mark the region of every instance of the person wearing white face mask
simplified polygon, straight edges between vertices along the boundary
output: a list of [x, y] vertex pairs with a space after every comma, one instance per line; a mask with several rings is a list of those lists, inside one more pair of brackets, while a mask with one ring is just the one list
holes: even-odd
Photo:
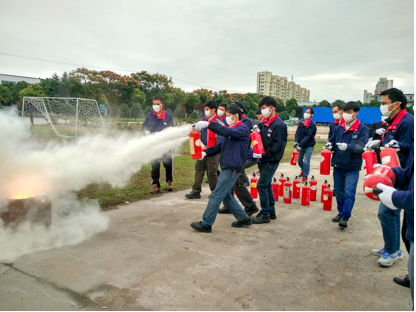
[[[218, 177], [217, 171], [218, 167], [219, 159], [219, 155], [215, 155], [210, 157], [207, 157], [201, 160], [196, 160], [195, 165], [195, 170], [194, 183], [192, 187], [192, 191], [184, 196], [189, 199], [194, 199], [201, 198], [202, 184], [205, 173], [206, 172], [210, 189], [212, 192], [215, 188], [217, 183]], [[214, 122], [218, 119], [217, 110], [217, 103], [214, 101], [209, 101], [204, 104], [204, 116], [201, 121], [206, 123], [210, 122]], [[206, 147], [210, 147], [214, 146], [217, 142], [217, 135], [213, 132], [207, 128], [198, 129], [195, 129], [201, 132], [201, 140], [202, 144]]]
[[368, 128], [356, 118], [361, 107], [355, 102], [348, 102], [344, 107], [343, 118], [346, 121], [337, 127], [326, 145], [329, 150], [334, 149], [333, 158], [334, 172], [333, 170], [334, 184], [334, 191], [337, 203], [338, 215], [331, 220], [337, 222], [341, 228], [346, 228], [355, 202], [356, 191], [359, 175], [362, 165], [362, 157], [363, 149], [368, 140]]
[[[161, 131], [168, 127], [173, 127], [174, 123], [172, 114], [164, 110], [163, 98], [159, 96], [155, 96], [153, 99], [153, 112], [149, 112], [146, 116], [141, 128], [145, 135], [149, 135], [152, 133]], [[156, 159], [151, 162], [151, 168], [152, 188], [150, 192], [151, 194], [155, 194], [160, 192], [160, 165], [161, 161], [166, 171], [166, 176], [167, 190], [172, 192], [173, 188], [172, 184], [173, 178], [173, 158], [172, 151], [168, 152], [170, 153], [165, 154], [162, 158]]]
[[336, 128], [342, 123], [344, 122], [343, 115], [343, 109], [342, 105], [338, 104], [337, 103], [334, 107], [333, 105], [332, 112], [333, 117], [335, 120], [330, 125], [330, 127], [328, 135], [328, 141], [334, 133]]
[[313, 108], [306, 108], [304, 114], [304, 120], [298, 124], [298, 127], [295, 134], [295, 143], [292, 145], [299, 151], [298, 162], [299, 167], [300, 165], [301, 171], [302, 181], [306, 181], [310, 170], [310, 159], [316, 143], [315, 138], [317, 128], [315, 124], [312, 119], [314, 112]]
[[221, 103], [218, 107], [218, 115], [220, 119], [224, 122], [226, 117], [225, 115], [226, 107], [227, 109], [227, 104], [223, 103]]

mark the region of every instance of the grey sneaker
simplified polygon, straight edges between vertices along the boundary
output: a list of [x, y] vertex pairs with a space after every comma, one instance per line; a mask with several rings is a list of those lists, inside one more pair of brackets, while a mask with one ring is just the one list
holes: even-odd
[[400, 249], [398, 252], [392, 253], [384, 252], [383, 254], [378, 261], [378, 265], [379, 264], [383, 266], [392, 266], [395, 261], [403, 258]]
[[384, 252], [384, 247], [380, 249], [371, 249], [371, 254], [374, 255], [378, 256], [382, 256]]

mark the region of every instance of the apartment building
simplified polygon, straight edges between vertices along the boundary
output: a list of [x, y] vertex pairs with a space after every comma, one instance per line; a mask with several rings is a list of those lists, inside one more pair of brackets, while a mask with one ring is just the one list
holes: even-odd
[[285, 101], [289, 99], [294, 98], [299, 102], [309, 102], [310, 94], [310, 90], [303, 88], [298, 84], [292, 81], [288, 81], [287, 77], [283, 77], [275, 75], [272, 75], [272, 72], [265, 71], [257, 73], [257, 80], [256, 93], [263, 95], [273, 96], [281, 99]]
[[373, 100], [380, 100], [381, 98], [380, 93], [385, 90], [392, 88], [393, 88], [393, 80], [389, 80], [386, 78], [379, 78], [379, 80], [376, 84], [375, 88], [374, 95], [366, 90], [364, 90], [364, 94], [363, 103], [369, 103]]

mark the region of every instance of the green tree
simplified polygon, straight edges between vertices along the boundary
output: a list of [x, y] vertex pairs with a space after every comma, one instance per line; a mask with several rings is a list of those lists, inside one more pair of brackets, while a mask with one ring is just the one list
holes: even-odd
[[111, 117], [117, 117], [118, 115], [118, 106], [114, 104], [108, 104], [107, 106], [106, 104], [107, 115]]
[[375, 100], [373, 100], [367, 105], [370, 107], [379, 107], [381, 105], [380, 102], [380, 101], [373, 99]]
[[290, 115], [294, 109], [295, 111], [298, 106], [298, 104], [295, 98], [292, 98], [286, 101], [286, 107], [285, 105], [286, 110]]
[[121, 104], [118, 110], [119, 116], [123, 118], [129, 118], [130, 116], [130, 110], [126, 104]]
[[278, 112], [278, 116], [284, 121], [289, 119], [289, 113], [287, 111], [283, 111], [279, 113]]
[[296, 116], [296, 109], [292, 110], [291, 114], [292, 118]]
[[276, 98], [276, 102], [277, 104], [276, 108], [276, 112], [279, 112], [277, 113], [285, 111], [285, 105], [283, 100], [279, 98]]
[[363, 103], [359, 100], [358, 99], [357, 103], [361, 108], [363, 105]]
[[181, 112], [181, 109], [179, 108], [175, 110], [173, 114], [173, 117], [176, 118], [183, 118], [183, 116]]
[[43, 88], [39, 85], [41, 84], [32, 84], [27, 87], [27, 88], [20, 90], [19, 94], [20, 100], [23, 100], [23, 97], [27, 96], [34, 97], [44, 97], [45, 95]]
[[144, 110], [144, 115], [146, 116], [150, 111], [151, 113], [152, 109], [151, 107], [146, 107]]
[[144, 116], [144, 114], [142, 108], [138, 105], [140, 104], [135, 103], [133, 104], [132, 105], [130, 111], [131, 117], [135, 118], [136, 121], [136, 118], [143, 118]]
[[133, 94], [131, 100], [132, 103], [136, 103], [141, 107], [143, 108], [146, 102], [146, 96], [144, 92], [140, 91], [140, 89], [135, 89], [133, 92]]
[[168, 113], [173, 114], [171, 109], [170, 108], [166, 108], [165, 111], [170, 112]]
[[331, 107], [331, 104], [326, 100], [321, 101], [318, 105], [318, 107]]
[[410, 105], [412, 106], [407, 106], [406, 108], [407, 112], [408, 112], [412, 115], [414, 116], [414, 107], [413, 106], [415, 105]]
[[12, 92], [8, 87], [1, 85], [0, 86], [0, 104], [7, 104], [12, 100], [13, 96]]
[[332, 103], [332, 107], [334, 107], [336, 105], [341, 105], [343, 107], [345, 104], [346, 103], [342, 100], [338, 100], [340, 99], [337, 100]]
[[192, 112], [192, 114], [190, 115], [190, 119], [196, 120], [200, 118], [199, 117], [196, 111]]
[[189, 93], [187, 96], [185, 105], [186, 111], [189, 115], [190, 114], [194, 111], [194, 107], [197, 102], [198, 104], [199, 98], [194, 94]]
[[98, 99], [98, 101], [97, 99], [98, 104], [108, 104], [108, 101], [105, 95], [103, 94], [101, 94]]
[[252, 110], [251, 110], [247, 113], [247, 117], [251, 119], [256, 119], [256, 115], [254, 111]]
[[50, 97], [59, 97], [61, 96], [60, 87], [61, 81], [59, 77], [55, 72], [52, 76], [52, 78], [48, 78], [44, 79], [40, 82], [40, 84], [44, 90], [45, 96]]

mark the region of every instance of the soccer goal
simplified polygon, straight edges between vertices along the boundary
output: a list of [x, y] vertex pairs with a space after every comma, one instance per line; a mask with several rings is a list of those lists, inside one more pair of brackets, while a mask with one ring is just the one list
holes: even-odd
[[76, 98], [42, 97], [23, 97], [22, 115], [31, 125], [31, 134], [37, 136], [56, 136], [68, 138], [76, 138], [88, 134], [102, 133], [104, 129], [104, 122], [98, 105], [95, 100]]

